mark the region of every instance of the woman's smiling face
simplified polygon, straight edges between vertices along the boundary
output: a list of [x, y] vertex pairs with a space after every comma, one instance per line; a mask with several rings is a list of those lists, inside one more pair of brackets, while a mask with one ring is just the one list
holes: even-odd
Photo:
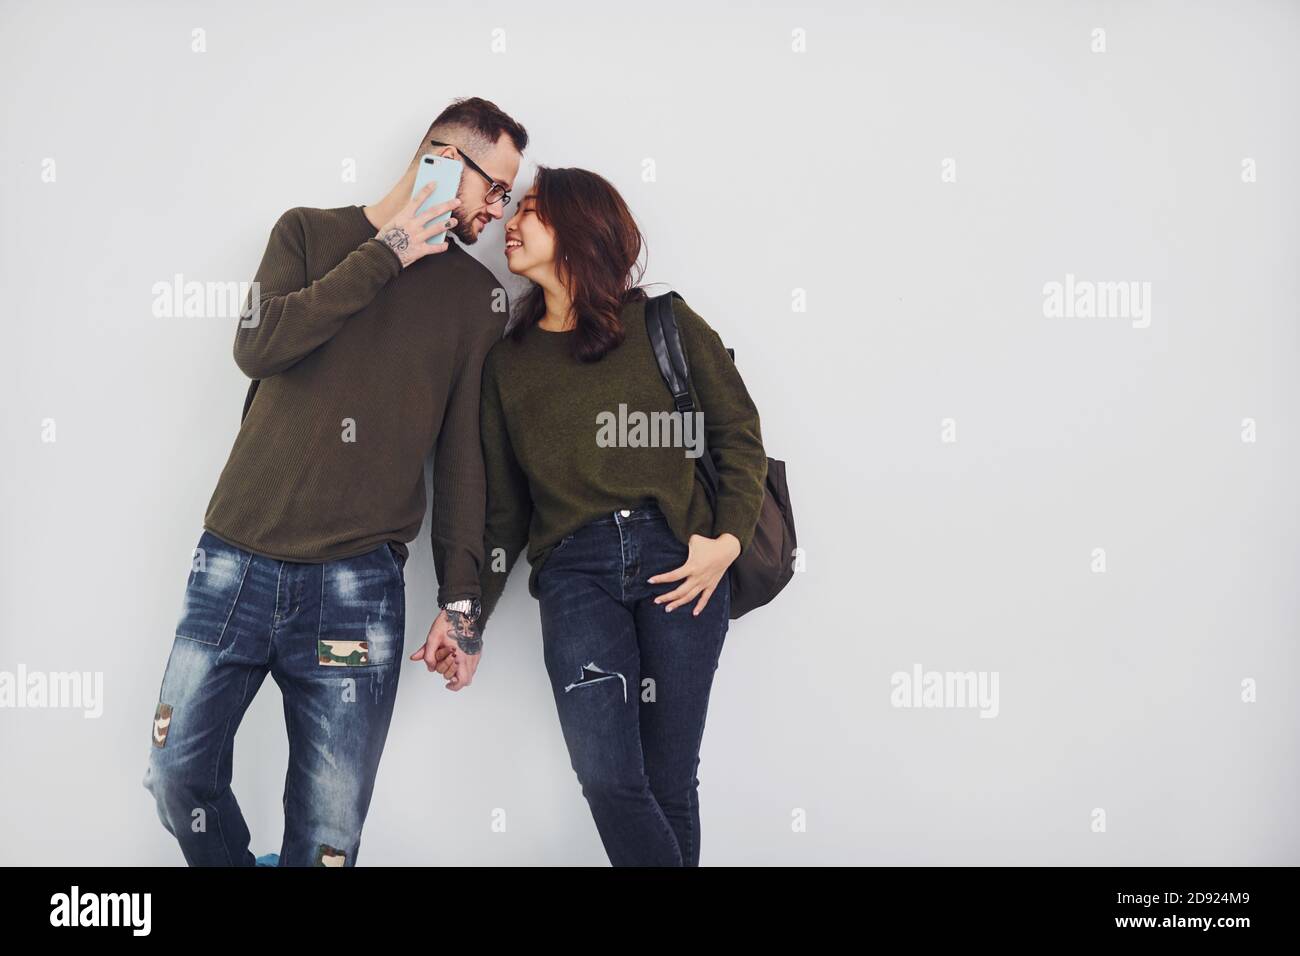
[[552, 229], [543, 223], [537, 212], [536, 190], [531, 190], [519, 202], [515, 213], [506, 224], [506, 242], [505, 251], [508, 267], [513, 274], [529, 275], [540, 270], [554, 271], [555, 238]]

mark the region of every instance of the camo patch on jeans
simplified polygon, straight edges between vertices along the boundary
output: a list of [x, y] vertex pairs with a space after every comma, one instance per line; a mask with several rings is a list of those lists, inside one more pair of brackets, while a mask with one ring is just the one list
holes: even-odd
[[155, 747], [161, 748], [165, 745], [170, 726], [173, 710], [172, 705], [160, 702], [157, 707], [153, 723], [153, 743]]
[[315, 859], [314, 866], [343, 867], [345, 864], [346, 855], [344, 851], [323, 844], [318, 847]]
[[365, 641], [352, 641], [319, 639], [318, 645], [319, 664], [323, 666], [354, 666], [369, 664], [369, 643]]

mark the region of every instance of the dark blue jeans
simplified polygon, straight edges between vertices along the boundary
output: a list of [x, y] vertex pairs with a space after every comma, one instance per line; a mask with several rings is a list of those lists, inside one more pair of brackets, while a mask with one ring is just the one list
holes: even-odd
[[652, 599], [681, 583], [647, 584], [646, 578], [684, 564], [689, 549], [674, 536], [654, 503], [592, 521], [561, 541], [547, 558], [537, 578], [545, 657], [567, 750], [612, 866], [699, 866], [700, 828], [697, 769], [710, 689], [728, 625], [730, 595], [726, 576], [699, 617], [692, 615], [694, 601], [668, 613]]
[[189, 865], [254, 865], [249, 831], [231, 788], [234, 737], [244, 713], [269, 671], [281, 689], [289, 743], [289, 764], [283, 800], [285, 820], [280, 866], [354, 866], [397, 691], [404, 635], [405, 599], [402, 559], [387, 543], [362, 556], [319, 564], [285, 562], [252, 554], [203, 532], [156, 708], [151, 752], [144, 783], [154, 796], [163, 825], [175, 836]]

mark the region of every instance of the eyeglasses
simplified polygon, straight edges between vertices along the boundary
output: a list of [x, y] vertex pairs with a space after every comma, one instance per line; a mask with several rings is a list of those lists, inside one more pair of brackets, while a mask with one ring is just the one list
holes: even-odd
[[438, 146], [450, 146], [458, 151], [461, 157], [470, 168], [485, 179], [490, 184], [485, 199], [486, 204], [490, 205], [500, 200], [504, 208], [510, 201], [510, 195], [506, 188], [498, 182], [469, 157], [461, 148], [452, 144], [431, 140], [429, 145]]

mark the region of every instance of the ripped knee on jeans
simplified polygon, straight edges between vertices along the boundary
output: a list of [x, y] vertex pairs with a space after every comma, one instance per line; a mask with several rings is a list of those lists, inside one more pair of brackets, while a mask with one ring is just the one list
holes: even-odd
[[623, 702], [627, 703], [627, 689], [626, 678], [621, 673], [614, 671], [607, 671], [599, 667], [593, 661], [580, 667], [579, 679], [567, 685], [564, 689], [566, 694], [576, 688], [588, 686], [616, 679], [622, 682]]

